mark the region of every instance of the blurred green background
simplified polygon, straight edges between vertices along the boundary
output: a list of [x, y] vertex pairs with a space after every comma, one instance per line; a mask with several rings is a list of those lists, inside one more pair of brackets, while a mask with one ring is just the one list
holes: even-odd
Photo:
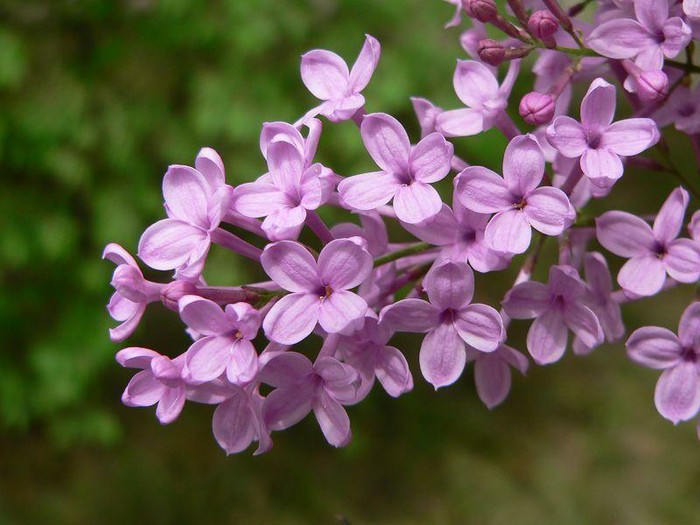
[[[416, 338], [397, 339], [413, 363], [416, 391], [395, 401], [379, 390], [350, 411], [355, 439], [345, 450], [328, 447], [312, 418], [276, 437], [273, 452], [255, 459], [248, 453], [226, 458], [211, 436], [211, 407], [189, 406], [174, 425], [161, 428], [151, 410], [125, 409], [118, 399], [131, 374], [117, 367], [112, 356], [120, 347], [138, 343], [175, 356], [187, 347], [176, 315], [152, 305], [136, 334], [122, 346], [110, 342], [106, 331], [112, 323], [105, 310], [113, 266], [99, 259], [105, 243], [118, 242], [134, 253], [142, 229], [162, 216], [161, 177], [169, 163], [192, 163], [199, 148], [208, 144], [223, 154], [230, 184], [255, 179], [265, 168], [257, 146], [262, 121], [296, 119], [316, 102], [299, 81], [299, 54], [314, 47], [333, 49], [351, 62], [362, 45], [364, 32], [376, 36], [384, 46], [379, 68], [366, 92], [369, 111], [385, 111], [398, 117], [418, 136], [408, 96], [423, 95], [446, 107], [458, 107], [450, 84], [456, 58], [466, 58], [458, 43], [459, 29], [443, 30], [454, 8], [439, 0], [161, 0], [1, 0], [0, 5], [0, 331], [0, 523], [199, 523], [208, 520], [239, 524], [511, 524], [677, 524], [699, 522], [700, 447], [691, 423], [677, 429], [657, 415], [652, 402], [656, 373], [630, 364], [621, 345], [601, 347], [588, 358], [567, 357], [555, 367], [533, 368], [525, 380], [516, 377], [510, 399], [491, 413], [476, 398], [469, 370], [457, 384], [436, 393], [419, 378]], [[319, 158], [342, 175], [367, 171], [372, 167], [353, 123], [325, 127]], [[626, 177], [615, 190], [615, 206], [645, 213], [655, 210], [676, 182], [652, 173]], [[651, 323], [674, 327], [693, 290], [683, 289], [630, 306], [625, 316], [629, 328]], [[505, 141], [494, 131], [475, 138], [455, 140], [458, 152], [470, 162], [498, 168]], [[212, 283], [239, 284], [256, 277], [249, 263], [215, 251], [206, 274]], [[511, 282], [511, 275], [485, 278], [480, 298], [495, 304]], [[673, 155], [688, 174], [694, 174], [686, 142], [676, 138]], [[521, 346], [526, 323], [514, 323], [514, 341]], [[532, 79], [524, 73], [515, 91], [526, 93]]]

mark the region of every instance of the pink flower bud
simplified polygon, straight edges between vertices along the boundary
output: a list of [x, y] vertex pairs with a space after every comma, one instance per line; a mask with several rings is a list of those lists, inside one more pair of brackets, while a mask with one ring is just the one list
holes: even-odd
[[462, 6], [467, 15], [483, 23], [490, 23], [498, 17], [498, 10], [494, 0], [462, 0]]
[[521, 99], [519, 106], [519, 113], [526, 122], [533, 125], [542, 125], [550, 122], [554, 116], [555, 108], [555, 100], [551, 95], [538, 92], [530, 92]]
[[528, 18], [528, 29], [532, 35], [541, 40], [550, 40], [558, 30], [559, 24], [555, 16], [547, 10], [537, 10]]
[[654, 102], [660, 100], [668, 94], [669, 85], [667, 76], [662, 70], [650, 70], [641, 72], [637, 78], [637, 93], [640, 99], [646, 102]]
[[197, 295], [197, 291], [196, 287], [193, 283], [185, 281], [174, 281], [164, 286], [161, 292], [161, 301], [166, 308], [175, 311], [179, 311], [178, 302], [184, 295]]
[[477, 51], [481, 60], [487, 64], [494, 66], [500, 65], [505, 59], [506, 51], [503, 45], [498, 41], [490, 39], [484, 39], [479, 42]]

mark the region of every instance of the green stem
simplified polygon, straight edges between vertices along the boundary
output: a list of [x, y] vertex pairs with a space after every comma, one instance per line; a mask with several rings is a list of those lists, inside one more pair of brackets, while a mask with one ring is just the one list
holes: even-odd
[[393, 252], [378, 258], [374, 262], [374, 266], [375, 268], [391, 262], [395, 261], [404, 257], [421, 253], [433, 248], [434, 246], [425, 242], [419, 242], [404, 249]]

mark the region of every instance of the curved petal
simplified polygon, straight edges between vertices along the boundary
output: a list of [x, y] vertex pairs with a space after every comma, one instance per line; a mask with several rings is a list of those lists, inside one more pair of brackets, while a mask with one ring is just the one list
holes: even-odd
[[206, 382], [214, 380], [222, 374], [226, 368], [232, 349], [234, 339], [229, 337], [213, 336], [208, 336], [196, 341], [188, 350], [186, 356], [187, 367], [192, 378], [196, 381]]
[[586, 347], [593, 348], [603, 342], [604, 336], [600, 323], [597, 317], [591, 309], [584, 305], [576, 302], [567, 302], [564, 308], [564, 319], [567, 326], [581, 341]]
[[117, 265], [121, 265], [125, 264], [132, 267], [138, 268], [138, 265], [134, 258], [121, 246], [115, 243], [109, 243], [105, 248], [101, 257], [110, 261]]
[[340, 403], [327, 393], [324, 389], [320, 389], [317, 393], [313, 405], [313, 410], [320, 427], [328, 443], [335, 447], [342, 447], [347, 445], [350, 441], [352, 436], [350, 426], [350, 421], [346, 411]]
[[515, 254], [524, 253], [530, 245], [532, 233], [530, 224], [528, 222], [525, 214], [522, 210], [514, 209], [499, 212], [493, 217], [487, 226], [485, 232], [485, 241], [490, 248], [499, 252], [505, 252]]
[[647, 326], [636, 330], [631, 334], [626, 343], [627, 352], [630, 359], [643, 366], [654, 369], [666, 369], [674, 366], [680, 362], [681, 357], [683, 350], [678, 338], [675, 334], [666, 328]]
[[660, 135], [656, 124], [652, 119], [646, 118], [632, 118], [615, 122], [605, 129], [600, 140], [600, 147], [607, 149], [618, 155], [627, 156], [632, 156], [638, 154], [654, 145], [659, 139]]
[[675, 424], [694, 418], [700, 408], [700, 384], [696, 364], [692, 362], [683, 362], [663, 372], [656, 385], [654, 399], [657, 410], [662, 416]]
[[641, 296], [650, 296], [654, 295], [660, 291], [665, 281], [666, 275], [666, 270], [663, 261], [653, 254], [649, 254], [629, 259], [621, 268], [617, 278], [618, 282], [622, 288]]
[[365, 300], [356, 294], [348, 291], [341, 290], [339, 291], [333, 291], [330, 296], [321, 300], [318, 312], [318, 321], [321, 327], [328, 333], [337, 333], [342, 331], [357, 321], [363, 318], [368, 308]]
[[432, 304], [442, 311], [450, 309], [458, 310], [469, 304], [473, 296], [474, 290], [474, 277], [472, 269], [465, 263], [459, 263], [447, 261], [433, 266], [424, 278], [423, 285]]
[[258, 182], [241, 184], [235, 188], [233, 196], [232, 207], [238, 212], [247, 217], [257, 218], [266, 216], [270, 214], [275, 210], [281, 207], [292, 206], [292, 201], [288, 196], [271, 183], [258, 181]]
[[369, 154], [382, 170], [399, 174], [408, 174], [408, 166], [411, 147], [407, 133], [399, 121], [390, 115], [383, 113], [374, 113], [364, 116], [361, 125], [361, 133], [364, 144]]
[[290, 351], [283, 352], [275, 356], [264, 365], [260, 372], [260, 380], [266, 384], [278, 388], [285, 388], [290, 387], [301, 382], [308, 376], [313, 373], [313, 365], [307, 357], [297, 352]]
[[256, 432], [254, 416], [245, 393], [241, 392], [226, 400], [217, 407], [213, 415], [212, 428], [214, 436], [219, 446], [225, 450], [227, 454], [242, 452], [251, 444], [256, 437]]
[[[144, 313], [146, 308], [146, 304], [138, 304], [134, 310], [133, 314], [122, 322], [119, 326], [109, 329], [110, 339], [115, 342], [119, 342], [128, 338], [137, 328]], [[112, 297], [119, 296], [116, 293]]]
[[273, 241], [286, 240], [292, 240], [297, 239], [306, 218], [306, 210], [301, 206], [289, 207], [283, 206], [274, 210], [266, 217], [261, 226], [269, 240]]
[[321, 299], [316, 294], [293, 293], [283, 297], [275, 304], [266, 316], [263, 323], [264, 332], [269, 339], [275, 342], [286, 345], [296, 344], [311, 334], [318, 320], [321, 303]]
[[381, 171], [379, 172], [372, 172], [348, 177], [342, 180], [338, 186], [338, 190], [343, 202], [351, 208], [359, 210], [371, 210], [388, 203], [395, 194], [402, 184], [393, 173]]
[[366, 87], [370, 80], [377, 66], [381, 51], [381, 44], [373, 37], [366, 34], [366, 39], [358, 56], [350, 71], [349, 78], [349, 87], [353, 93], [358, 93]]
[[411, 174], [415, 180], [425, 183], [433, 183], [443, 179], [450, 172], [450, 165], [453, 153], [453, 145], [445, 140], [445, 138], [440, 133], [432, 133], [420, 141], [413, 149], [410, 156], [410, 170]]
[[320, 253], [318, 260], [318, 270], [321, 281], [324, 285], [330, 286], [334, 291], [351, 289], [359, 285], [369, 277], [373, 266], [373, 260], [370, 254], [363, 248], [351, 240], [347, 239], [336, 239], [327, 244]]
[[592, 31], [586, 40], [587, 45], [595, 51], [604, 56], [610, 58], [619, 59], [632, 58], [647, 47], [657, 45], [650, 34], [637, 21], [627, 18], [621, 18], [603, 23]]
[[644, 255], [654, 251], [656, 247], [656, 242], [650, 226], [640, 218], [629, 213], [618, 211], [611, 211], [605, 213], [596, 219], [596, 236], [601, 245], [611, 252], [622, 257], [632, 257]]
[[620, 178], [623, 174], [624, 169], [621, 161], [618, 155], [606, 149], [588, 149], [581, 155], [580, 165], [581, 169], [584, 173], [594, 184], [606, 186]]
[[419, 239], [436, 246], [442, 246], [457, 243], [460, 226], [449, 206], [443, 204], [441, 210], [436, 215], [417, 224], [402, 223], [402, 227]]
[[183, 321], [188, 327], [205, 336], [224, 334], [231, 331], [234, 327], [226, 317], [220, 306], [212, 301], [198, 296], [189, 295], [181, 298], [178, 305], [180, 316]]
[[394, 398], [413, 389], [413, 380], [407, 360], [399, 350], [390, 346], [384, 346], [377, 350], [375, 358], [375, 373], [377, 378], [387, 393]]
[[653, 233], [658, 240], [664, 243], [668, 243], [676, 238], [679, 234], [683, 225], [686, 210], [689, 198], [688, 192], [683, 187], [679, 187], [673, 190], [660, 209], [654, 221], [653, 228]]
[[581, 106], [581, 122], [585, 129], [599, 129], [602, 127], [609, 126], [613, 120], [616, 106], [616, 91], [615, 86], [600, 78], [596, 78], [590, 85], [587, 92], [582, 101]]
[[401, 300], [382, 309], [380, 313], [380, 324], [388, 326], [393, 331], [425, 333], [438, 325], [440, 312], [436, 307], [424, 300], [410, 298]]
[[499, 85], [497, 80], [491, 70], [485, 65], [480, 62], [472, 60], [458, 60], [457, 67], [453, 79], [453, 83], [456, 94], [465, 105], [472, 108], [479, 108], [483, 107], [497, 95], [499, 89]]
[[159, 401], [156, 410], [156, 416], [160, 423], [164, 425], [174, 422], [180, 414], [185, 405], [186, 397], [186, 392], [184, 387], [180, 387], [176, 388], [167, 388], [164, 392]]
[[323, 286], [319, 278], [317, 264], [310, 252], [299, 243], [292, 241], [279, 241], [266, 247], [261, 256], [261, 264], [266, 273], [281, 287], [292, 292], [318, 292]]
[[642, 25], [650, 31], [656, 31], [660, 30], [664, 22], [668, 19], [669, 11], [669, 7], [668, 2], [660, 2], [652, 0], [643, 0], [634, 2], [634, 12], [637, 19]]
[[243, 339], [239, 339], [234, 342], [231, 348], [231, 352], [226, 367], [226, 374], [229, 382], [236, 385], [243, 386], [252, 382], [256, 377], [259, 369], [258, 362], [258, 355], [254, 347], [250, 341]]
[[505, 332], [502, 319], [499, 313], [493, 308], [487, 305], [481, 304], [474, 304], [468, 306], [463, 309], [455, 316], [454, 325], [462, 340], [472, 347], [483, 352], [491, 352], [497, 349], [500, 342], [505, 338]]
[[523, 210], [529, 224], [538, 231], [547, 235], [559, 235], [566, 228], [567, 222], [570, 218], [569, 211], [570, 203], [565, 193], [558, 188], [550, 187], [542, 187], [535, 190], [527, 196], [527, 203]]
[[139, 242], [138, 255], [148, 266], [157, 270], [169, 270], [174, 269], [184, 264], [189, 260], [192, 253], [197, 250], [201, 243], [208, 239], [207, 233], [199, 228], [178, 220], [166, 219], [157, 222], [145, 230]]
[[455, 180], [455, 193], [460, 202], [468, 209], [478, 213], [493, 213], [508, 209], [514, 205], [514, 197], [508, 189], [504, 179], [489, 169], [482, 167], [468, 167], [459, 174]]
[[270, 177], [274, 184], [283, 191], [289, 194], [293, 194], [299, 191], [305, 160], [301, 151], [292, 143], [282, 140], [273, 141], [269, 146], [267, 152], [267, 159]]
[[572, 118], [567, 116], [558, 116], [546, 130], [547, 139], [551, 145], [561, 153], [564, 157], [571, 158], [576, 158], [581, 156], [588, 148], [586, 131], [581, 124]]
[[172, 165], [168, 169], [163, 179], [163, 194], [169, 217], [180, 220], [193, 225], [208, 229], [210, 222], [208, 216], [208, 199], [210, 192], [208, 182], [200, 172], [188, 166], [178, 165]]
[[159, 401], [161, 397], [168, 388], [157, 380], [154, 377], [150, 370], [142, 370], [133, 376], [129, 382], [122, 396], [122, 401], [126, 406], [135, 407], [143, 407], [153, 405]]
[[663, 259], [668, 275], [679, 282], [690, 283], [697, 282], [700, 278], [700, 246], [698, 243], [688, 239], [677, 239], [670, 244], [667, 248], [667, 252]]
[[425, 379], [437, 389], [452, 384], [459, 378], [463, 371], [466, 363], [466, 355], [464, 343], [452, 325], [448, 323], [443, 323], [427, 334], [422, 343], [419, 355], [420, 368]]
[[300, 421], [311, 411], [315, 389], [312, 382], [308, 381], [303, 381], [302, 383], [288, 388], [278, 388], [274, 390], [267, 395], [263, 403], [262, 411], [264, 421], [271, 430], [283, 430], [292, 426]]
[[399, 220], [411, 224], [419, 223], [437, 215], [442, 207], [442, 201], [440, 195], [432, 186], [418, 181], [415, 181], [410, 184], [399, 187], [395, 195], [393, 204], [396, 215]]
[[210, 194], [212, 194], [225, 184], [225, 170], [223, 162], [220, 155], [213, 149], [209, 147], [203, 147], [198, 153], [195, 162], [195, 169], [200, 172], [207, 182], [210, 190]]
[[160, 357], [160, 354], [150, 349], [139, 347], [129, 347], [121, 350], [116, 354], [115, 359], [122, 367], [129, 368], [133, 368], [150, 369], [150, 363], [153, 358]]
[[349, 85], [349, 73], [346, 62], [336, 54], [325, 50], [313, 50], [302, 55], [301, 64], [301, 75], [303, 83], [314, 96], [322, 100], [338, 99], [345, 96]]
[[503, 402], [509, 393], [511, 385], [511, 373], [507, 363], [499, 357], [495, 355], [485, 355], [480, 357], [475, 361], [474, 368], [474, 372], [475, 384], [478, 396], [487, 407], [491, 409]]
[[527, 335], [527, 346], [528, 350], [535, 362], [541, 365], [551, 364], [561, 359], [566, 349], [567, 341], [567, 328], [562, 315], [557, 309], [550, 309], [535, 319], [530, 328]]
[[528, 281], [515, 285], [511, 290], [506, 293], [503, 303], [503, 308], [508, 316], [518, 319], [528, 319], [537, 317], [550, 307], [552, 299], [549, 289], [545, 284], [534, 281]]
[[700, 341], [700, 302], [694, 302], [687, 307], [683, 313], [679, 323], [678, 332], [679, 340], [684, 347], [691, 348], [698, 348]]
[[515, 195], [523, 196], [536, 188], [540, 183], [544, 174], [545, 164], [544, 155], [537, 141], [530, 135], [521, 135], [512, 139], [506, 148], [503, 160], [503, 176], [509, 190]]
[[435, 129], [447, 137], [455, 137], [472, 136], [484, 131], [485, 126], [483, 110], [479, 109], [461, 108], [463, 109], [444, 111], [438, 114], [435, 118]]

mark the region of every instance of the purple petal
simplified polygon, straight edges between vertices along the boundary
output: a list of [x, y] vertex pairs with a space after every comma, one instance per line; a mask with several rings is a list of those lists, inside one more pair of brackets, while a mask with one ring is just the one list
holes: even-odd
[[696, 365], [692, 362], [683, 362], [664, 371], [656, 384], [654, 399], [657, 410], [662, 416], [675, 424], [694, 418], [700, 408], [700, 387]]
[[454, 383], [463, 372], [466, 361], [466, 355], [464, 343], [452, 325], [444, 322], [426, 335], [422, 343], [419, 355], [420, 368], [425, 379], [437, 389]]
[[138, 265], [133, 257], [121, 246], [115, 243], [109, 243], [105, 248], [101, 257], [110, 261], [117, 265], [121, 265], [125, 264], [129, 266], [138, 268]]
[[362, 48], [354, 64], [351, 69], [349, 77], [349, 87], [353, 93], [358, 93], [366, 87], [370, 80], [377, 65], [381, 52], [381, 47], [379, 42], [372, 36], [366, 34], [366, 38]]
[[444, 203], [441, 209], [436, 215], [417, 224], [402, 223], [402, 227], [422, 241], [427, 242], [436, 246], [441, 246], [455, 243], [458, 239], [459, 231], [460, 227], [451, 209]]
[[207, 241], [208, 235], [204, 230], [181, 221], [172, 219], [166, 219], [157, 222], [146, 229], [140, 240], [138, 250], [139, 257], [149, 266], [157, 270], [169, 270], [174, 269], [186, 263], [203, 242]]
[[176, 420], [183, 408], [186, 400], [185, 389], [184, 387], [180, 387], [176, 388], [167, 388], [164, 392], [159, 401], [156, 410], [156, 417], [162, 425], [169, 424]]
[[287, 195], [274, 185], [268, 182], [257, 181], [259, 182], [248, 183], [237, 186], [234, 191], [233, 201], [232, 205], [236, 211], [247, 217], [257, 218], [267, 216], [280, 207], [292, 206], [292, 201]]
[[694, 283], [700, 279], [700, 246], [697, 242], [687, 239], [677, 239], [667, 246], [665, 255], [663, 259], [668, 275], [679, 282], [690, 283]]
[[233, 384], [241, 386], [248, 384], [254, 380], [258, 372], [258, 356], [253, 345], [250, 341], [243, 339], [235, 341], [232, 346], [230, 356], [227, 363], [226, 370], [227, 380]]
[[223, 162], [219, 154], [214, 149], [207, 147], [203, 147], [199, 152], [195, 160], [195, 169], [200, 172], [207, 182], [210, 190], [210, 194], [212, 194], [225, 184], [225, 170]]
[[654, 221], [653, 228], [653, 232], [656, 239], [663, 243], [669, 243], [678, 236], [683, 225], [685, 213], [688, 203], [689, 196], [687, 191], [681, 187], [679, 187], [673, 190], [660, 209]]
[[129, 347], [121, 350], [115, 356], [116, 360], [122, 367], [131, 368], [150, 369], [150, 363], [152, 359], [161, 356], [157, 352], [143, 347]]
[[365, 300], [356, 294], [348, 291], [333, 291], [330, 296], [321, 300], [318, 312], [318, 321], [321, 327], [328, 333], [337, 333], [342, 331], [357, 321], [363, 318], [368, 308]]
[[122, 396], [122, 402], [126, 405], [132, 407], [140, 407], [151, 406], [158, 402], [167, 389], [167, 387], [154, 378], [151, 370], [144, 370], [134, 375], [129, 382]]
[[617, 280], [621, 287], [626, 290], [641, 296], [650, 296], [654, 295], [660, 291], [664, 283], [666, 276], [666, 269], [663, 261], [654, 254], [648, 254], [631, 258], [623, 265], [618, 274]]
[[261, 256], [261, 264], [268, 275], [281, 287], [292, 292], [318, 292], [323, 286], [318, 275], [318, 266], [311, 253], [300, 244], [292, 241], [281, 241], [267, 246]]
[[464, 61], [459, 59], [453, 79], [453, 83], [456, 94], [465, 105], [472, 108], [480, 108], [496, 97], [499, 87], [497, 80], [489, 68], [483, 64], [479, 62], [471, 60]]
[[220, 447], [224, 449], [227, 454], [235, 454], [246, 449], [256, 437], [256, 431], [253, 413], [249, 405], [245, 394], [242, 391], [220, 404], [214, 412], [212, 426], [214, 436]]
[[565, 193], [558, 188], [550, 187], [542, 187], [535, 190], [527, 196], [527, 203], [523, 210], [529, 224], [538, 231], [547, 235], [559, 235], [565, 229], [569, 215], [569, 201]]
[[528, 350], [535, 362], [541, 365], [551, 364], [561, 359], [565, 351], [567, 342], [567, 328], [561, 312], [556, 309], [551, 309], [535, 319], [528, 332], [527, 339], [527, 346]]
[[[115, 342], [119, 342], [128, 338], [137, 328], [144, 313], [146, 308], [146, 304], [138, 304], [130, 317], [125, 320], [119, 326], [109, 329], [110, 339]], [[116, 293], [111, 297], [120, 297]]]
[[385, 346], [377, 350], [375, 361], [375, 370], [376, 376], [382, 386], [389, 395], [393, 397], [397, 397], [413, 389], [413, 380], [407, 360], [399, 350], [393, 347]]
[[600, 140], [600, 147], [607, 149], [618, 155], [627, 156], [632, 156], [638, 154], [654, 145], [660, 137], [656, 123], [652, 120], [647, 118], [632, 118], [615, 122], [605, 129]]
[[304, 170], [304, 164], [305, 160], [302, 153], [296, 146], [283, 140], [271, 142], [268, 148], [267, 155], [268, 164], [270, 171], [270, 178], [278, 188], [289, 194], [298, 190], [301, 182], [301, 176]]
[[495, 355], [485, 355], [479, 357], [474, 364], [474, 376], [477, 393], [486, 406], [491, 409], [503, 402], [509, 393], [511, 385], [511, 373], [507, 364], [499, 357]]
[[523, 376], [528, 371], [529, 363], [527, 357], [518, 351], [506, 345], [501, 345], [495, 353], [486, 355], [483, 357], [498, 356], [511, 366], [519, 371]]
[[568, 302], [564, 309], [564, 319], [568, 327], [581, 341], [585, 345], [590, 348], [597, 346], [603, 342], [604, 335], [598, 319], [592, 310], [586, 306], [579, 303]]
[[230, 337], [216, 336], [209, 336], [198, 340], [188, 349], [186, 360], [188, 369], [192, 378], [196, 381], [200, 381], [205, 382], [214, 380], [224, 372], [228, 363], [234, 339]]
[[440, 210], [442, 206], [442, 201], [440, 195], [432, 186], [418, 181], [415, 181], [408, 185], [401, 186], [395, 194], [393, 206], [398, 219], [409, 224], [416, 224], [435, 216]]
[[474, 290], [474, 277], [472, 269], [465, 263], [457, 263], [448, 261], [433, 266], [425, 277], [423, 286], [427, 293], [431, 303], [443, 311], [449, 309], [459, 310], [469, 304], [473, 296]]
[[514, 195], [523, 196], [536, 188], [544, 176], [545, 158], [539, 145], [532, 135], [521, 135], [511, 140], [505, 150], [503, 164], [503, 175], [508, 188]]
[[413, 149], [410, 156], [410, 170], [412, 175], [415, 180], [425, 183], [433, 183], [443, 179], [450, 172], [450, 164], [453, 153], [453, 145], [445, 140], [441, 134], [437, 133], [432, 133], [421, 140]]
[[140, 309], [144, 309], [146, 305], [141, 302], [135, 302], [127, 298], [118, 292], [115, 292], [111, 297], [107, 307], [109, 313], [112, 318], [117, 321], [126, 321], [134, 317]]
[[663, 23], [667, 20], [669, 13], [669, 7], [668, 2], [661, 2], [654, 0], [638, 0], [634, 2], [634, 10], [635, 16], [642, 26], [651, 32], [655, 32], [661, 29]]
[[581, 106], [581, 122], [584, 128], [591, 130], [598, 129], [601, 127], [609, 126], [613, 120], [616, 106], [616, 88], [601, 78], [596, 78], [590, 85], [587, 92], [582, 101]]
[[517, 209], [508, 209], [510, 210], [498, 212], [491, 220], [487, 226], [485, 232], [485, 241], [490, 248], [499, 252], [505, 252], [515, 254], [525, 253], [530, 244], [532, 234], [530, 225], [527, 220], [525, 213], [521, 210]]
[[[263, 123], [262, 130], [260, 136], [260, 148], [264, 158], [267, 160], [268, 154], [268, 149], [274, 140], [281, 140], [289, 143], [295, 146], [300, 152], [304, 152], [305, 148], [304, 139], [299, 130], [287, 122], [277, 122], [267, 122]], [[320, 126], [320, 120], [311, 118], [308, 124], [312, 127]], [[314, 158], [312, 153], [311, 158]]]
[[504, 309], [508, 316], [518, 319], [528, 319], [537, 317], [550, 307], [551, 297], [548, 287], [542, 283], [532, 281], [528, 281], [516, 285], [507, 293], [504, 299], [503, 304]]
[[361, 125], [361, 135], [366, 148], [372, 158], [383, 171], [392, 172], [398, 174], [408, 173], [408, 164], [411, 151], [410, 141], [403, 126], [393, 117], [384, 113], [374, 113], [365, 116]]
[[178, 303], [179, 310], [181, 318], [186, 325], [204, 336], [224, 334], [231, 331], [233, 327], [225, 315], [221, 307], [212, 301], [198, 296], [189, 295], [182, 297]]
[[656, 242], [650, 226], [640, 218], [625, 212], [611, 211], [605, 213], [596, 219], [596, 234], [599, 242], [609, 251], [622, 257], [631, 257], [645, 255], [655, 250]]
[[286, 345], [296, 344], [311, 334], [319, 318], [319, 313], [321, 305], [321, 300], [317, 294], [292, 293], [281, 298], [272, 308], [265, 318], [263, 324], [264, 332], [269, 339], [275, 342]]
[[174, 165], [168, 168], [163, 180], [163, 193], [169, 217], [197, 226], [208, 229], [210, 225], [208, 214], [208, 197], [210, 193], [209, 186], [203, 175], [196, 170], [188, 166]]
[[666, 58], [674, 58], [687, 46], [693, 37], [692, 29], [679, 17], [674, 17], [667, 20], [663, 25], [663, 42], [659, 45]]
[[320, 389], [313, 403], [313, 410], [320, 427], [328, 443], [335, 447], [342, 447], [347, 445], [352, 438], [349, 417], [342, 405], [322, 389]]
[[388, 203], [395, 194], [402, 184], [393, 173], [380, 171], [357, 175], [343, 179], [338, 186], [338, 190], [342, 199], [345, 204], [354, 209], [363, 210], [372, 210], [380, 206]]
[[603, 23], [592, 31], [586, 40], [587, 45], [592, 49], [600, 54], [609, 58], [619, 59], [632, 58], [647, 47], [657, 45], [645, 28], [636, 21], [628, 18], [621, 18]]
[[576, 158], [581, 156], [588, 148], [586, 131], [579, 122], [568, 116], [558, 116], [547, 129], [546, 134], [548, 142], [565, 157], [570, 158]]
[[589, 285], [594, 291], [607, 297], [612, 291], [612, 279], [607, 262], [600, 252], [590, 252], [585, 254], [584, 264], [586, 280]]
[[481, 167], [468, 167], [460, 173], [455, 180], [456, 188], [456, 194], [460, 202], [468, 209], [478, 213], [493, 213], [511, 208], [514, 203], [514, 197], [508, 189], [505, 180], [489, 169]]
[[349, 74], [347, 66], [343, 59], [336, 54], [325, 50], [312, 50], [302, 56], [301, 65], [301, 77], [308, 90], [316, 97], [322, 100], [326, 100], [343, 98], [347, 93], [349, 85]]
[[380, 313], [380, 323], [389, 327], [393, 331], [425, 333], [438, 325], [440, 312], [436, 307], [424, 300], [410, 298], [401, 300], [382, 309]]
[[481, 304], [474, 304], [466, 307], [457, 313], [454, 320], [454, 325], [460, 336], [467, 344], [480, 351], [485, 352], [491, 352], [497, 349], [500, 342], [505, 338], [505, 332], [502, 319], [499, 313], [493, 308], [487, 305]]
[[290, 351], [279, 354], [266, 363], [260, 372], [260, 380], [265, 383], [276, 388], [285, 388], [290, 387], [300, 382], [313, 373], [313, 366], [309, 359], [302, 354]]
[[632, 360], [643, 366], [654, 369], [666, 369], [674, 366], [680, 361], [683, 350], [678, 338], [674, 333], [665, 328], [646, 326], [636, 330], [631, 334], [626, 343], [628, 355]]
[[284, 388], [277, 388], [267, 395], [263, 404], [263, 418], [268, 427], [272, 430], [283, 430], [292, 426], [300, 421], [311, 411], [315, 389], [313, 382], [305, 381], [292, 387]]
[[583, 154], [580, 161], [580, 166], [585, 175], [590, 179], [592, 183], [603, 187], [619, 179], [623, 173], [623, 166], [619, 156], [611, 151], [604, 149], [588, 149]]
[[318, 270], [322, 283], [331, 287], [334, 291], [351, 289], [359, 285], [367, 279], [372, 270], [373, 260], [370, 254], [363, 248], [351, 240], [345, 239], [335, 239], [324, 247], [318, 258]]
[[262, 224], [262, 228], [269, 240], [273, 241], [286, 240], [294, 240], [298, 237], [302, 227], [306, 218], [306, 210], [301, 206], [289, 207], [283, 206], [276, 209], [266, 217]]
[[438, 114], [435, 120], [435, 129], [447, 137], [454, 137], [473, 136], [485, 130], [483, 110], [479, 109], [474, 109], [464, 108], [455, 110], [445, 111]]
[[687, 348], [695, 348], [699, 346], [700, 340], [700, 302], [693, 302], [684, 311], [679, 323], [678, 332], [678, 338], [682, 345]]

